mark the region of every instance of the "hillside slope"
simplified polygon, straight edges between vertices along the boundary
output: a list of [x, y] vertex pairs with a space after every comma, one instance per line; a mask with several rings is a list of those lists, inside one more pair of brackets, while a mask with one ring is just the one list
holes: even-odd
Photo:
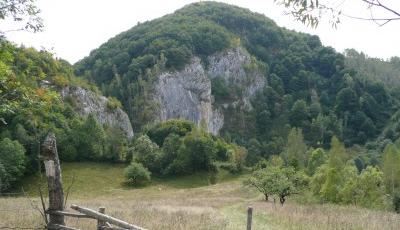
[[[98, 85], [104, 94], [118, 98], [122, 103], [130, 118], [136, 131], [147, 124], [172, 118], [186, 118], [204, 127], [209, 131], [241, 144], [259, 149], [258, 154], [265, 156], [281, 152], [288, 132], [292, 126], [303, 129], [307, 143], [312, 147], [327, 146], [332, 136], [336, 135], [349, 146], [366, 143], [373, 140], [382, 133], [397, 105], [396, 99], [384, 84], [374, 79], [363, 78], [355, 70], [345, 66], [345, 57], [331, 48], [322, 46], [318, 37], [292, 31], [279, 27], [271, 20], [262, 15], [235, 6], [213, 2], [202, 2], [188, 5], [172, 14], [147, 22], [142, 23], [112, 38], [75, 65], [76, 74], [84, 76]], [[383, 139], [392, 137], [384, 135]]]
[[[40, 148], [39, 144], [50, 130], [56, 134], [59, 153], [62, 160], [99, 160], [118, 161], [125, 160], [126, 143], [134, 134], [127, 114], [120, 108], [120, 103], [116, 99], [103, 97], [96, 86], [74, 76], [72, 66], [64, 60], [54, 58], [52, 54], [46, 51], [38, 51], [32, 48], [18, 47], [0, 37], [0, 135], [2, 155], [0, 161], [0, 192], [10, 189], [22, 176], [37, 170], [39, 166], [38, 155]], [[18, 156], [14, 155], [18, 152]]]

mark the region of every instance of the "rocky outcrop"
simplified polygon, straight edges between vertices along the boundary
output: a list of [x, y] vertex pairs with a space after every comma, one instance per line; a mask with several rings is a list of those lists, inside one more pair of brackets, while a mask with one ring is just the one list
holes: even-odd
[[248, 52], [240, 47], [235, 48], [227, 50], [223, 52], [213, 55], [208, 58], [209, 66], [207, 70], [207, 75], [211, 78], [223, 77], [230, 85], [239, 85], [243, 87], [244, 91], [241, 99], [247, 109], [251, 109], [250, 98], [255, 95], [256, 92], [260, 90], [265, 86], [266, 82], [266, 77], [262, 74], [257, 65], [258, 65]]
[[[214, 134], [218, 134], [224, 123], [224, 115], [219, 106], [214, 101], [211, 92], [211, 78], [222, 77], [230, 84], [239, 84], [243, 86], [244, 90], [242, 100], [247, 109], [251, 109], [251, 105], [249, 99], [259, 90], [265, 86], [266, 78], [256, 69], [246, 69], [252, 62], [251, 56], [242, 48], [235, 48], [214, 55], [209, 57], [207, 68], [202, 64], [200, 58], [194, 57], [188, 65], [182, 71], [163, 73], [159, 76], [154, 88], [153, 100], [158, 104], [157, 119], [163, 121], [174, 118], [180, 118], [190, 120]], [[237, 104], [237, 101], [232, 103]]]
[[63, 100], [73, 100], [74, 107], [77, 113], [81, 116], [87, 116], [90, 114], [92, 114], [100, 124], [105, 124], [110, 126], [119, 128], [124, 134], [128, 138], [133, 138], [133, 131], [131, 123], [128, 116], [122, 109], [118, 108], [109, 108], [108, 104], [108, 100], [105, 96], [98, 95], [94, 92], [81, 87], [73, 86], [69, 86], [61, 89], [61, 96]]
[[223, 115], [217, 110], [212, 108], [211, 83], [210, 79], [207, 76], [199, 58], [193, 58], [191, 63], [185, 67], [185, 69], [179, 72], [169, 73], [163, 73], [158, 77], [158, 81], [155, 87], [155, 94], [154, 98], [159, 106], [159, 119], [163, 121], [174, 118], [180, 118], [190, 120], [199, 125], [203, 125], [210, 132], [216, 135], [223, 124]]

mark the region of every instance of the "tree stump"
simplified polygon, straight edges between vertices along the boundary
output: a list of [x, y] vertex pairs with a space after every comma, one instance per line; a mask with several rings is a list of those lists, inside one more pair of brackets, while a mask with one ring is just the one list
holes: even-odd
[[51, 214], [53, 210], [54, 211], [64, 211], [64, 197], [62, 184], [61, 169], [57, 150], [55, 133], [49, 133], [42, 144], [41, 147], [40, 159], [44, 162], [47, 180], [49, 197], [49, 204], [48, 211], [50, 212], [49, 217], [49, 222], [48, 226], [49, 230], [52, 226], [65, 225], [64, 216]]

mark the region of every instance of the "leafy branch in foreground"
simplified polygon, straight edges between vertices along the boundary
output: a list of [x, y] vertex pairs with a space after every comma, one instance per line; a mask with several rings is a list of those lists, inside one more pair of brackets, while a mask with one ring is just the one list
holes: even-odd
[[[396, 10], [392, 5], [388, 5], [380, 0], [358, 0], [360, 3], [365, 5], [367, 10], [370, 11], [370, 17], [366, 17], [358, 16], [352, 12], [349, 14], [345, 13], [346, 8], [344, 0], [340, 2], [328, 0], [275, 0], [275, 2], [288, 8], [289, 10], [288, 14], [292, 15], [296, 20], [312, 27], [317, 27], [322, 17], [330, 17], [330, 22], [334, 28], [341, 22], [340, 18], [344, 16], [345, 17], [358, 20], [372, 21], [376, 23], [380, 26], [382, 26], [394, 20], [400, 20], [400, 11]], [[383, 16], [375, 17], [375, 11], [378, 9], [386, 14]]]
[[33, 32], [38, 32], [42, 31], [43, 27], [43, 23], [42, 18], [38, 16], [40, 11], [35, 4], [35, 0], [0, 0], [0, 20], [10, 19], [11, 20], [19, 26], [19, 27], [7, 30], [0, 29], [0, 34], [4, 34], [5, 32], [18, 31], [23, 30]]

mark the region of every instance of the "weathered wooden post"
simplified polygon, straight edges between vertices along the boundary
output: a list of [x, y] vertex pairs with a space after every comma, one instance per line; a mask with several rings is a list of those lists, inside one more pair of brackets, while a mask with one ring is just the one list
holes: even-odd
[[47, 229], [60, 229], [56, 226], [65, 225], [64, 219], [64, 215], [57, 215], [53, 213], [56, 211], [64, 211], [64, 197], [62, 185], [62, 181], [60, 164], [57, 149], [56, 142], [56, 138], [54, 134], [50, 132], [46, 137], [44, 141], [41, 146], [41, 150], [40, 157], [44, 162], [47, 180], [48, 185], [49, 199], [49, 204], [48, 211], [50, 219]]
[[[106, 222], [102, 220], [101, 220], [98, 219], [97, 224], [97, 230], [103, 230], [104, 226], [105, 228]], [[105, 207], [100, 207], [98, 211], [100, 213], [105, 214]]]
[[252, 213], [253, 209], [252, 207], [248, 207], [247, 214], [247, 230], [251, 230], [252, 226]]

